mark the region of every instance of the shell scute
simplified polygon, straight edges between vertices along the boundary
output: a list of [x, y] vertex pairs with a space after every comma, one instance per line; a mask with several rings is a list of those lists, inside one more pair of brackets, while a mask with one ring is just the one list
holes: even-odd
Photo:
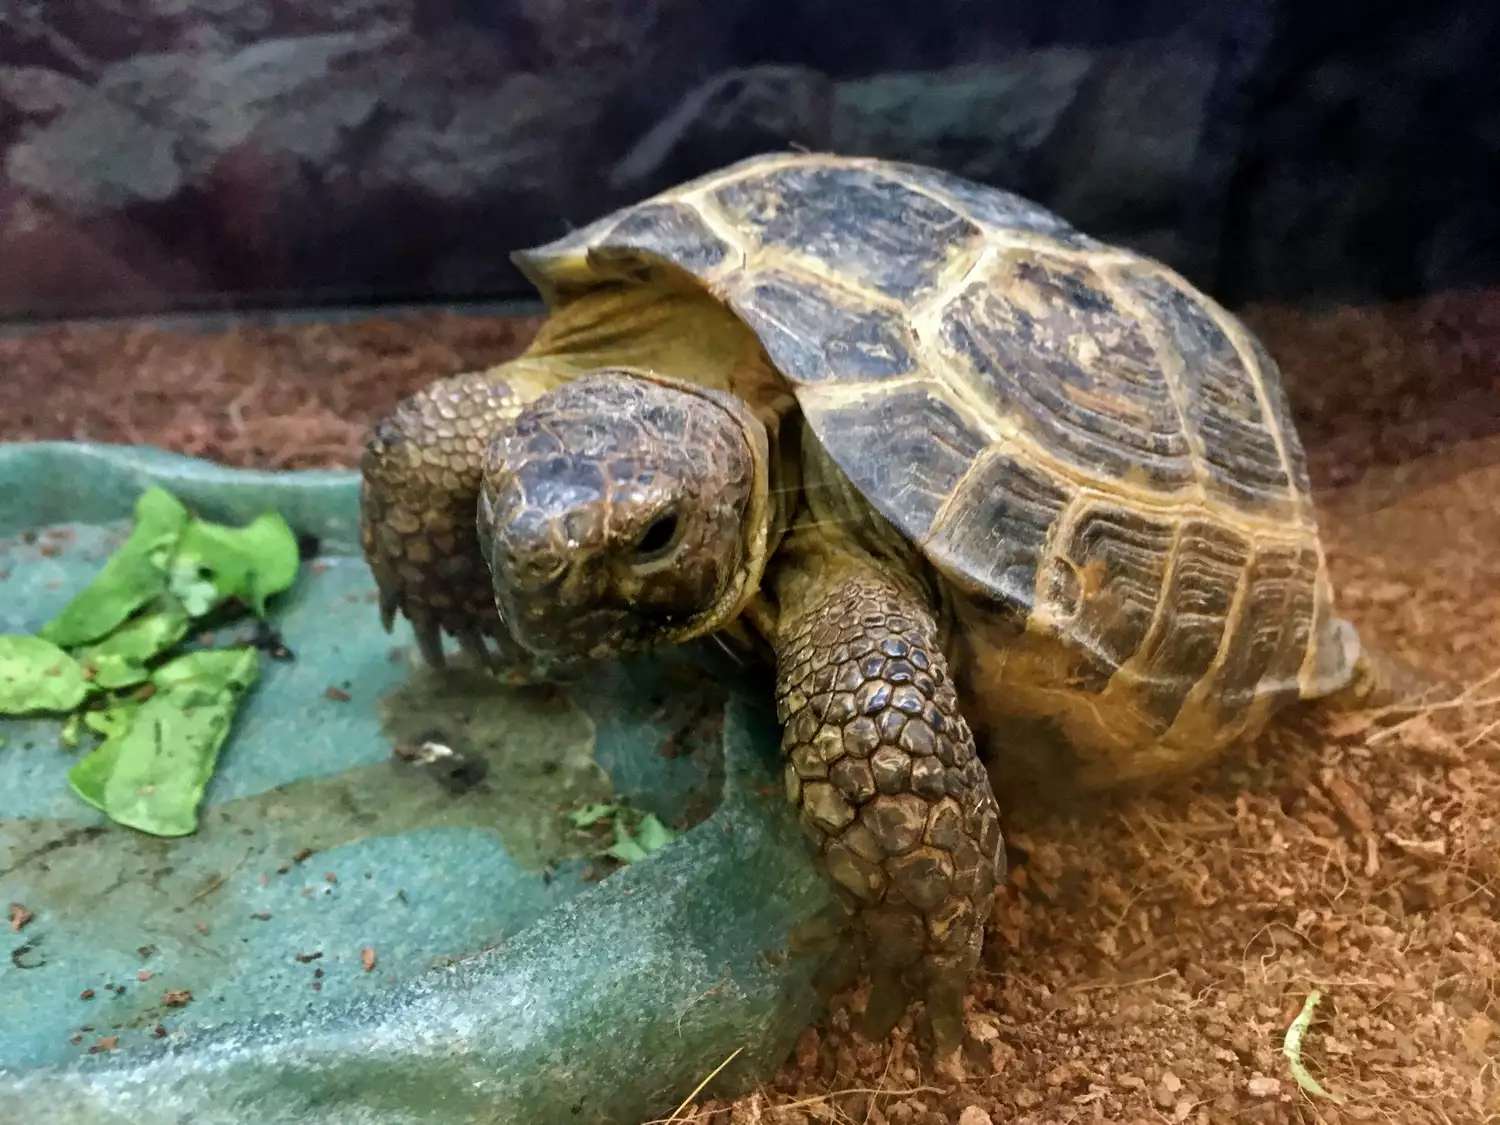
[[1100, 501], [1089, 505], [1071, 524], [1052, 551], [1049, 561], [1076, 579], [1078, 591], [1071, 606], [1060, 603], [1057, 609], [1072, 609], [1068, 617], [1054, 611], [1052, 620], [1065, 626], [1091, 658], [1080, 672], [1078, 690], [1101, 691], [1116, 671], [1141, 648], [1156, 618], [1163, 584], [1176, 533], [1175, 521], [1114, 503]]
[[1237, 617], [1218, 684], [1224, 721], [1237, 722], [1258, 698], [1273, 694], [1294, 698], [1298, 690], [1298, 672], [1305, 659], [1312, 618], [1314, 591], [1319, 562], [1316, 550], [1307, 545], [1280, 544], [1258, 547], [1244, 577], [1244, 603]]
[[1178, 377], [1182, 383], [1183, 425], [1196, 439], [1205, 487], [1226, 503], [1267, 514], [1286, 515], [1293, 505], [1292, 483], [1277, 440], [1276, 422], [1263, 407], [1258, 387], [1238, 349], [1202, 304], [1159, 274], [1141, 274], [1132, 279], [1134, 289], [1155, 322], [1163, 327], [1179, 370]]
[[985, 399], [996, 404], [1042, 447], [1055, 452], [1084, 471], [1121, 479], [1138, 478], [1158, 492], [1177, 492], [1196, 485], [1193, 459], [1159, 357], [1137, 316], [1118, 306], [1099, 276], [1083, 263], [1051, 263], [1027, 255], [1008, 261], [999, 273], [978, 280], [958, 294], [942, 312], [941, 340], [956, 366]]
[[610, 231], [607, 242], [630, 247], [634, 250], [654, 254], [690, 273], [700, 274], [718, 267], [738, 252], [711, 230], [697, 211], [680, 202], [656, 202], [642, 205], [629, 211]]
[[917, 340], [905, 321], [891, 316], [888, 310], [853, 304], [815, 279], [795, 276], [776, 269], [748, 273], [735, 281], [727, 295], [739, 316], [755, 331], [773, 362], [792, 383], [868, 382], [911, 375], [918, 371]]
[[870, 175], [862, 168], [819, 164], [796, 165], [772, 174], [735, 179], [712, 192], [715, 204], [738, 226], [754, 233], [759, 244], [807, 258], [898, 301], [909, 302], [935, 287], [942, 266], [966, 247], [978, 247], [986, 237], [978, 225], [926, 194], [891, 179]]
[[1023, 197], [975, 182], [945, 171], [904, 163], [898, 163], [891, 166], [907, 184], [951, 201], [969, 218], [992, 229], [1021, 231], [1041, 235], [1059, 245], [1074, 249], [1103, 248], [1103, 244], [1077, 230], [1055, 213]]
[[972, 472], [950, 504], [943, 519], [930, 529], [924, 547], [929, 556], [981, 599], [1024, 614], [1031, 609], [1038, 572], [1044, 560], [1049, 533], [1074, 496], [1071, 486], [1020, 458], [1000, 453], [990, 455]]
[[806, 405], [810, 424], [818, 429], [824, 408], [835, 412], [842, 440], [839, 452], [840, 468], [867, 496], [876, 495], [895, 500], [910, 526], [928, 527], [936, 518], [945, 501], [981, 451], [989, 444], [988, 438], [930, 386], [919, 384], [866, 394], [827, 406], [809, 401]]
[[1214, 662], [1222, 646], [1237, 588], [1251, 554], [1251, 544], [1234, 530], [1198, 517], [1182, 523], [1170, 576], [1161, 596], [1173, 610], [1164, 616], [1156, 633], [1143, 646], [1139, 655], [1140, 675], [1146, 686], [1146, 704], [1154, 717], [1164, 725], [1172, 724], [1190, 692]]

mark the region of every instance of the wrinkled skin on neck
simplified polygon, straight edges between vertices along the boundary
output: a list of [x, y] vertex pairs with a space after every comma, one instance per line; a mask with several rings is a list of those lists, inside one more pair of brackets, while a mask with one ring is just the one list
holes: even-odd
[[561, 661], [604, 658], [706, 635], [732, 620], [758, 587], [765, 565], [769, 527], [767, 439], [764, 428], [740, 401], [727, 394], [625, 370], [604, 370], [569, 382], [537, 399], [489, 443], [479, 504], [479, 536], [501, 617], [513, 639], [538, 658]]

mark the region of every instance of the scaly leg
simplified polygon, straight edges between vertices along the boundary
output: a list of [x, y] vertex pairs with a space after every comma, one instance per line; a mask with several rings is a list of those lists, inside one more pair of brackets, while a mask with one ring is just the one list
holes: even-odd
[[1320, 698], [1327, 709], [1345, 711], [1416, 707], [1439, 686], [1404, 661], [1365, 644], [1352, 623], [1340, 620], [1335, 622], [1335, 634], [1347, 661], [1347, 676], [1311, 694], [1311, 698]]
[[1417, 706], [1436, 686], [1407, 664], [1390, 655], [1366, 648], [1356, 662], [1350, 684], [1343, 692], [1334, 696], [1331, 701], [1335, 708], [1355, 709]]
[[[546, 373], [519, 363], [441, 379], [403, 401], [371, 430], [362, 459], [361, 534], [364, 553], [378, 586], [383, 624], [389, 631], [398, 613], [409, 618], [425, 659], [434, 666], [443, 667], [442, 632], [452, 634], [468, 654], [520, 683], [544, 678], [545, 670], [534, 667], [501, 623], [476, 528], [478, 496], [487, 446], [492, 436], [557, 381]], [[494, 642], [498, 655], [486, 646], [485, 637]]]
[[868, 566], [824, 555], [789, 568], [778, 585], [779, 611], [776, 633], [779, 720], [783, 723], [788, 794], [827, 874], [854, 918], [861, 960], [874, 979], [864, 1030], [875, 1039], [885, 1038], [913, 998], [923, 998], [937, 1054], [947, 1056], [963, 1043], [962, 1001], [977, 963], [998, 872], [1004, 862], [999, 810], [940, 651], [932, 612], [921, 595]]

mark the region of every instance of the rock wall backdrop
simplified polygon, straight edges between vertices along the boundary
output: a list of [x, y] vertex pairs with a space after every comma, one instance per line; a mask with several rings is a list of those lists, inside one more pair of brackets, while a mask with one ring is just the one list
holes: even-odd
[[271, 304], [530, 296], [506, 258], [511, 249], [549, 239], [622, 203], [756, 151], [799, 146], [923, 161], [1032, 196], [1096, 234], [1152, 252], [1231, 302], [1266, 296], [1385, 296], [1493, 279], [1499, 271], [1500, 16], [1479, 2], [1416, 5], [1278, 0], [1061, 0], [1053, 4], [934, 0], [120, 0], [0, 0], [0, 318]]

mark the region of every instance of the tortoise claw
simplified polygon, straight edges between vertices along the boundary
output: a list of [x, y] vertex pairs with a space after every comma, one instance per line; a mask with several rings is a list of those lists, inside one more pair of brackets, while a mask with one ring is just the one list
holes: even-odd
[[482, 667], [493, 670], [497, 665], [498, 661], [494, 652], [487, 646], [483, 637], [480, 633], [470, 630], [464, 630], [457, 634], [457, 639], [461, 649]]
[[888, 970], [873, 977], [870, 995], [860, 1019], [860, 1030], [865, 1037], [874, 1042], [884, 1041], [905, 1013], [912, 999], [912, 992], [902, 981], [896, 972]]
[[422, 655], [427, 664], [438, 670], [445, 670], [447, 666], [446, 655], [443, 649], [441, 629], [434, 619], [424, 616], [410, 619]]
[[874, 973], [870, 995], [859, 1021], [860, 1032], [868, 1039], [878, 1042], [886, 1039], [914, 1000], [921, 999], [924, 1003], [918, 1025], [931, 1041], [935, 1055], [948, 1058], [965, 1044], [964, 998], [969, 977], [960, 965], [929, 965], [924, 988], [915, 987], [893, 968], [887, 967]]
[[924, 1009], [922, 1021], [931, 1040], [934, 1054], [939, 1058], [949, 1058], [964, 1047], [967, 1037], [964, 1015], [964, 998], [967, 991], [968, 975], [961, 969], [955, 967], [947, 971], [931, 976], [924, 997]]
[[377, 583], [380, 619], [384, 630], [389, 633], [393, 630], [397, 614], [402, 609], [402, 597], [399, 588], [389, 587], [382, 583]]

